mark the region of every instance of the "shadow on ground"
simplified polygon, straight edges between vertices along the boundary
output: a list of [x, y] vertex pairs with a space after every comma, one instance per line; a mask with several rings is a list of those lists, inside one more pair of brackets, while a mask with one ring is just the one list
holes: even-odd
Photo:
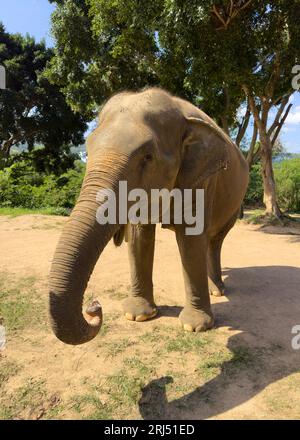
[[[217, 327], [228, 327], [232, 330], [241, 331], [229, 337], [227, 347], [233, 354], [233, 359], [223, 363], [220, 374], [215, 378], [196, 388], [192, 392], [172, 401], [167, 400], [166, 386], [175, 379], [169, 376], [165, 376], [152, 381], [144, 388], [139, 403], [140, 414], [145, 419], [200, 419], [213, 417], [239, 406], [250, 399], [269, 385], [296, 372], [300, 372], [300, 351], [293, 350], [291, 344], [292, 335], [291, 331], [292, 327], [300, 323], [300, 268], [284, 266], [274, 266], [270, 267], [253, 267], [224, 270], [229, 301], [213, 305]], [[246, 347], [252, 353], [251, 360], [246, 368], [232, 369], [231, 365], [234, 361], [235, 354], [240, 346]], [[169, 315], [174, 316], [173, 308]], [[165, 309], [164, 315], [168, 314]]]

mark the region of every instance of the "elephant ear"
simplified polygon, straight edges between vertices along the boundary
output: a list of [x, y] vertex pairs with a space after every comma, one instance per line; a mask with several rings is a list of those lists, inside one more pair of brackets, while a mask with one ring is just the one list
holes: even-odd
[[205, 120], [200, 117], [190, 117], [186, 117], [187, 127], [183, 140], [182, 149], [182, 164], [177, 179], [177, 183], [180, 188], [191, 188], [195, 187], [203, 182], [208, 178], [223, 169], [226, 169], [228, 164], [228, 145], [232, 142], [228, 136], [212, 121], [210, 122]]

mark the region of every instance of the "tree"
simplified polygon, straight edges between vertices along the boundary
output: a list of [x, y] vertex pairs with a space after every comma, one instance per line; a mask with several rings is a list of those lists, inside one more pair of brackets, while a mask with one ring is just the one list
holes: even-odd
[[[176, 35], [180, 35], [180, 45], [187, 47], [187, 55], [191, 62], [187, 77], [192, 89], [199, 89], [199, 94], [207, 95], [207, 90], [214, 92], [218, 102], [223, 95], [224, 108], [222, 125], [226, 130], [226, 124], [232, 127], [232, 117], [239, 102], [246, 100], [247, 112], [239, 128], [237, 139], [239, 144], [249, 123], [251, 112], [255, 121], [249, 159], [252, 160], [257, 138], [259, 134], [264, 188], [264, 200], [267, 214], [281, 215], [277, 202], [272, 163], [272, 149], [291, 108], [289, 98], [294, 91], [291, 84], [292, 80], [291, 76], [292, 68], [300, 57], [300, 29], [299, 25], [300, 9], [300, 0], [292, 0], [288, 2], [283, 0], [263, 1], [256, 0], [240, 2], [230, 0], [221, 2], [211, 1], [206, 2], [198, 1], [188, 2], [172, 0], [165, 2], [168, 8], [164, 25], [161, 31], [161, 37], [170, 47]], [[277, 113], [274, 122], [270, 125], [270, 113], [275, 108]], [[231, 112], [228, 103], [233, 103]], [[242, 90], [244, 97], [239, 95]]]
[[[212, 12], [212, 2], [189, 2], [165, 0], [129, 0], [125, 2], [121, 0], [49, 0], [58, 5], [52, 17], [52, 32], [56, 41], [55, 56], [52, 60], [48, 75], [51, 80], [62, 87], [69, 103], [76, 110], [86, 113], [91, 117], [96, 108], [114, 92], [128, 88], [135, 90], [144, 86], [159, 85], [180, 96], [190, 100], [215, 117], [227, 132], [232, 125], [236, 124], [236, 111], [244, 97], [240, 87], [236, 86], [232, 81], [220, 81], [218, 70], [223, 57], [213, 60], [211, 47], [219, 43], [220, 35], [215, 35], [215, 28], [211, 29], [211, 46], [199, 48], [196, 42], [190, 41], [190, 35], [188, 26], [195, 11], [189, 6], [176, 10], [177, 4], [188, 4], [193, 6], [197, 3], [203, 4], [210, 20]], [[196, 14], [197, 28], [197, 39], [201, 33], [207, 34], [210, 23], [198, 21], [203, 18]], [[201, 58], [210, 70], [208, 76], [201, 68]]]
[[0, 64], [6, 68], [7, 90], [0, 90], [0, 154], [3, 162], [7, 161], [12, 147], [26, 143], [30, 152], [37, 143], [44, 145], [44, 149], [39, 151], [35, 156], [41, 160], [42, 155], [45, 163], [52, 164], [52, 168], [56, 168], [69, 152], [70, 147], [82, 144], [84, 140], [83, 136], [87, 127], [84, 117], [75, 113], [66, 102], [65, 96], [61, 92], [58, 86], [50, 83], [43, 73], [46, 66], [53, 56], [53, 51], [46, 48], [44, 42], [36, 43], [34, 39], [28, 36], [14, 35], [5, 32], [4, 26], [0, 23]]
[[136, 1], [130, 0], [126, 2], [108, 0], [50, 0], [51, 3], [56, 3], [57, 7], [52, 16], [52, 32], [56, 41], [55, 56], [51, 62], [48, 76], [52, 82], [61, 86], [71, 107], [91, 118], [95, 115], [95, 111], [111, 94], [124, 88], [137, 89], [147, 85], [157, 85], [159, 81], [155, 66], [159, 51], [154, 30], [150, 28], [160, 0], [149, 1], [145, 0]]
[[[91, 111], [112, 93], [128, 87], [134, 89], [147, 85], [158, 84], [200, 106], [218, 122], [228, 134], [234, 134], [238, 145], [242, 141], [250, 121], [251, 113], [254, 118], [253, 135], [248, 160], [252, 161], [256, 146], [260, 145], [266, 212], [281, 216], [277, 202], [272, 163], [272, 150], [291, 107], [288, 99], [293, 91], [291, 87], [291, 71], [300, 56], [300, 0], [189, 0], [127, 0], [56, 0], [57, 8], [53, 16], [53, 32], [57, 42], [55, 57], [52, 62], [49, 77], [63, 87], [69, 103], [78, 110]], [[239, 122], [238, 110], [243, 102], [247, 108], [245, 117]], [[270, 127], [270, 114], [275, 108], [278, 113]]]

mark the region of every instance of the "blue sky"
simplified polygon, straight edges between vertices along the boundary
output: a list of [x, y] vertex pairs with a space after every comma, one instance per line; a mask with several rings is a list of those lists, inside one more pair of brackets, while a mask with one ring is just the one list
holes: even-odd
[[[8, 32], [25, 34], [28, 33], [36, 37], [37, 40], [44, 38], [48, 46], [54, 45], [50, 33], [50, 16], [55, 7], [46, 0], [0, 0], [0, 19], [4, 24]], [[295, 93], [292, 98], [293, 107], [281, 134], [281, 139], [285, 147], [291, 152], [296, 153], [300, 153], [300, 93]], [[251, 130], [249, 130], [248, 135], [251, 136]]]
[[0, 21], [2, 21], [7, 31], [13, 33], [19, 33], [24, 34], [28, 33], [36, 37], [37, 40], [45, 39], [48, 46], [54, 45], [51, 39], [50, 30], [50, 16], [55, 7], [46, 0], [0, 0]]

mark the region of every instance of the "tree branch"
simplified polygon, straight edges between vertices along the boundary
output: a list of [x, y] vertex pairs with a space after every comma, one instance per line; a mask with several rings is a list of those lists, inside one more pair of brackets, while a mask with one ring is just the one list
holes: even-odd
[[247, 0], [243, 5], [241, 1], [239, 1], [235, 6], [234, 1], [235, 0], [230, 0], [230, 4], [229, 8], [225, 12], [223, 8], [223, 15], [219, 12], [218, 8], [214, 5], [212, 9], [212, 12], [217, 18], [222, 25], [221, 26], [216, 28], [216, 30], [226, 30], [234, 18], [238, 16], [240, 12], [247, 8], [253, 0]]
[[277, 54], [276, 52], [275, 57], [274, 69], [266, 86], [266, 97], [271, 100], [272, 99], [274, 95], [275, 87], [279, 79], [280, 75], [280, 60], [278, 52]]
[[290, 95], [287, 96], [282, 99], [282, 100], [281, 104], [274, 120], [268, 131], [268, 135], [271, 136], [271, 135], [278, 125], [280, 121], [281, 116], [285, 108], [289, 101]]
[[256, 124], [260, 132], [264, 130], [263, 122], [260, 116], [258, 108], [255, 102], [254, 96], [253, 95], [251, 91], [250, 93], [249, 87], [245, 84], [241, 86], [248, 100], [251, 112], [254, 118]]
[[273, 147], [279, 135], [284, 124], [291, 109], [293, 105], [294, 104], [289, 104], [285, 112], [285, 113], [277, 127], [277, 128], [271, 141], [272, 145]]
[[[257, 152], [255, 152], [255, 148], [257, 140], [258, 134], [258, 129], [256, 124], [254, 121], [253, 132], [250, 147], [247, 156], [247, 161], [249, 168], [250, 169], [253, 164], [254, 162], [255, 164], [254, 158]], [[259, 148], [258, 151], [259, 153]]]
[[240, 144], [245, 135], [247, 128], [249, 124], [251, 114], [249, 102], [248, 100], [247, 104], [247, 108], [246, 113], [239, 127], [239, 129], [235, 142], [237, 146], [240, 146]]
[[221, 23], [222, 23], [224, 28], [226, 29], [227, 27], [226, 21], [223, 18], [219, 13], [215, 5], [214, 4], [212, 11]]

